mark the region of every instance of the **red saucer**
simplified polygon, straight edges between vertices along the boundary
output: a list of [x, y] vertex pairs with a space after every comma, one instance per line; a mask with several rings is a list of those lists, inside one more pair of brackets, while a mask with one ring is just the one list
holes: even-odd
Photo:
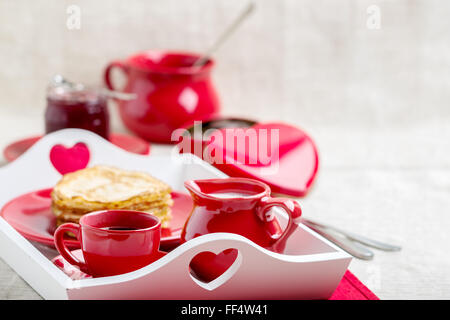
[[[146, 141], [140, 138], [133, 136], [115, 133], [116, 134], [111, 134], [110, 142], [119, 147], [125, 150], [133, 153], [145, 155], [149, 154], [150, 148], [150, 144]], [[5, 160], [11, 162], [18, 158], [43, 136], [36, 136], [17, 141], [12, 143], [5, 148], [3, 152]]]
[[[0, 215], [14, 228], [28, 240], [35, 241], [50, 246], [54, 246], [54, 239], [53, 235], [56, 228], [56, 218], [51, 210], [51, 199], [50, 195], [52, 188], [28, 193], [18, 197], [12, 200], [5, 205], [0, 212]], [[190, 196], [182, 193], [172, 192], [172, 198], [174, 201], [172, 208], [172, 217], [169, 228], [163, 228], [161, 234], [161, 249], [168, 250], [178, 245], [183, 226], [191, 211], [193, 204]], [[66, 246], [71, 249], [77, 249], [80, 247], [78, 241], [68, 236]]]
[[[67, 275], [73, 280], [78, 280], [92, 278], [94, 277], [82, 271], [77, 267], [74, 266], [69, 263], [60, 255], [51, 260], [58, 267]], [[79, 261], [84, 262], [84, 257], [81, 249], [78, 249], [71, 252]], [[167, 254], [166, 252], [159, 251], [159, 255], [157, 259], [158, 260]]]

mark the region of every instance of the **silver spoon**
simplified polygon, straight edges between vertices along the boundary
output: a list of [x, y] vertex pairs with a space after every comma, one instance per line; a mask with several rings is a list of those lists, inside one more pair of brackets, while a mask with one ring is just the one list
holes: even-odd
[[205, 64], [210, 58], [210, 57], [222, 44], [253, 11], [255, 7], [254, 3], [250, 2], [246, 7], [233, 22], [229, 27], [225, 29], [225, 30], [208, 50], [198, 59], [193, 63], [193, 67], [199, 67]]
[[356, 258], [363, 260], [372, 260], [374, 256], [373, 252], [367, 248], [352, 241], [341, 235], [337, 234], [313, 224], [310, 224], [302, 218], [302, 222], [307, 226], [322, 236], [341, 248], [348, 253]]
[[347, 231], [331, 226], [316, 222], [309, 219], [302, 218], [302, 221], [309, 226], [312, 225], [316, 227], [319, 227], [325, 230], [330, 230], [340, 234], [352, 241], [354, 241], [370, 247], [385, 251], [400, 251], [401, 247], [400, 246], [384, 243], [380, 241], [371, 239], [367, 237], [363, 236]]

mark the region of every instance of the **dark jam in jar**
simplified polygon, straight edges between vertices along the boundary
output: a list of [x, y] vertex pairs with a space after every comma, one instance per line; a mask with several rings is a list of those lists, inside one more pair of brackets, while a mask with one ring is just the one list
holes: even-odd
[[98, 90], [94, 88], [84, 88], [80, 89], [63, 86], [56, 87], [52, 85], [47, 92], [47, 106], [45, 114], [45, 129], [47, 133], [67, 128], [77, 128], [89, 130], [101, 136], [106, 139], [109, 139], [109, 114], [107, 106], [107, 98]]

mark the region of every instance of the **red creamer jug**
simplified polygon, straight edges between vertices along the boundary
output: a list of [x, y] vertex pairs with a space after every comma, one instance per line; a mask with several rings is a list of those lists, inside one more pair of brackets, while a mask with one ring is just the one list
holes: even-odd
[[[225, 179], [192, 180], [184, 182], [193, 199], [194, 206], [191, 214], [185, 224], [181, 236], [182, 243], [199, 236], [210, 233], [221, 232], [228, 232], [241, 235], [263, 247], [276, 252], [282, 253], [287, 239], [296, 227], [302, 213], [300, 206], [296, 201], [286, 198], [271, 198], [269, 186], [259, 181], [245, 178], [229, 178]], [[229, 249], [217, 255], [209, 252], [200, 253], [191, 262], [191, 271], [201, 279], [205, 281], [211, 281], [221, 275], [236, 259], [237, 253], [236, 249]], [[289, 214], [289, 222], [283, 232], [278, 221], [271, 210], [272, 207], [281, 207]]]

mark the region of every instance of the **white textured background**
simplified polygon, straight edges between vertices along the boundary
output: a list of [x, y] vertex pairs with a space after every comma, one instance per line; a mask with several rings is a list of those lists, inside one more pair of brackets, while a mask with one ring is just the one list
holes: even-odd
[[[304, 127], [317, 141], [322, 161], [318, 179], [313, 190], [302, 202], [306, 216], [379, 239], [400, 243], [405, 249], [399, 253], [377, 253], [374, 262], [352, 261], [351, 270], [383, 299], [450, 298], [450, 241], [447, 230], [450, 226], [450, 21], [450, 2], [445, 0], [401, 0], [393, 1], [339, 0], [258, 0], [256, 12], [215, 56], [218, 62], [214, 77], [226, 114], [266, 120], [281, 120]], [[246, 3], [238, 0], [144, 0], [49, 1], [0, 0], [0, 149], [15, 139], [42, 132], [46, 85], [52, 74], [61, 73], [73, 80], [100, 85], [103, 69], [109, 60], [128, 56], [135, 51], [156, 48], [203, 51]], [[38, 298], [37, 294], [0, 260], [0, 298]], [[66, 9], [69, 4], [79, 5], [82, 12], [81, 30], [66, 30]], [[371, 30], [366, 27], [367, 7], [374, 4], [381, 8], [381, 30]], [[116, 116], [114, 122], [116, 130], [124, 131]], [[154, 148], [154, 152], [165, 152], [164, 148]]]

